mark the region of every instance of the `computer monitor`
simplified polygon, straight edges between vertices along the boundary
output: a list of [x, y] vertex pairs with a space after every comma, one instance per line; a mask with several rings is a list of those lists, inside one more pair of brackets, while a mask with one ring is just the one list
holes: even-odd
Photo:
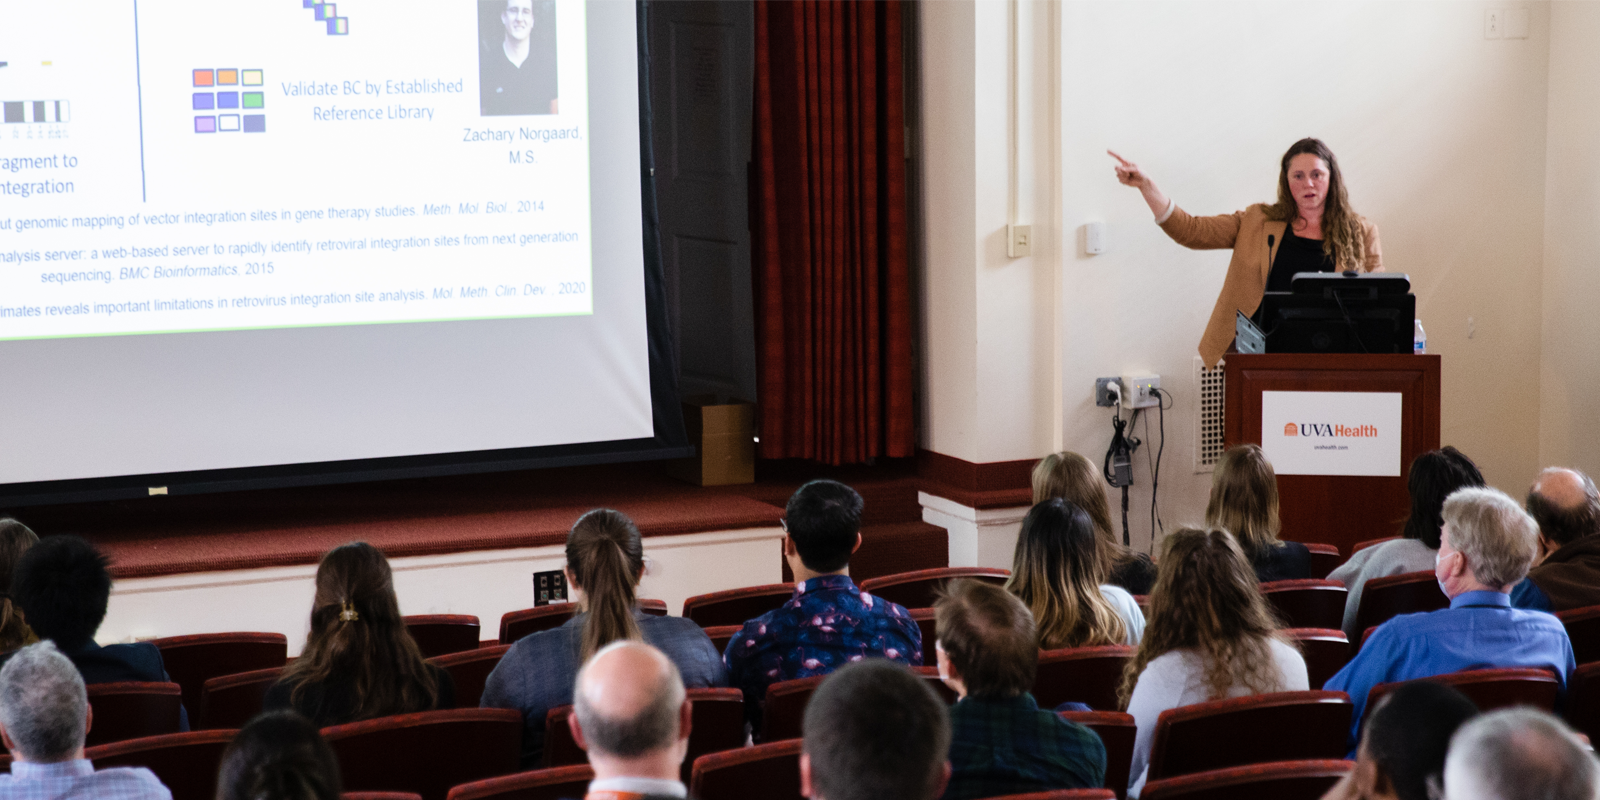
[[1268, 353], [1412, 353], [1415, 303], [1407, 275], [1384, 273], [1368, 274], [1346, 273], [1297, 273], [1291, 281], [1292, 292], [1265, 292], [1257, 317]]

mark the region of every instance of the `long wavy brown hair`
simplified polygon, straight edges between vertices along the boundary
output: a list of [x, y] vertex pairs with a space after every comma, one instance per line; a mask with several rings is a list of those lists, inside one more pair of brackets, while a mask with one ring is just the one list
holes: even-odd
[[285, 669], [284, 680], [292, 681], [291, 703], [300, 704], [309, 685], [336, 687], [351, 698], [352, 716], [345, 722], [432, 709], [438, 700], [435, 679], [402, 621], [389, 564], [380, 550], [364, 542], [352, 542], [328, 551], [318, 567], [309, 638], [301, 655]]
[[1233, 687], [1242, 685], [1254, 693], [1280, 692], [1284, 688], [1270, 645], [1281, 627], [1260, 592], [1255, 572], [1230, 533], [1219, 529], [1182, 528], [1165, 538], [1142, 641], [1124, 672], [1119, 696], [1125, 709], [1140, 676], [1152, 660], [1174, 650], [1190, 650], [1202, 659], [1207, 699], [1225, 699]]
[[38, 639], [26, 623], [21, 608], [15, 604], [11, 597], [13, 570], [26, 551], [39, 541], [39, 537], [26, 525], [12, 518], [0, 518], [0, 653], [9, 652]]
[[1338, 163], [1331, 150], [1320, 140], [1308, 137], [1295, 142], [1281, 158], [1277, 201], [1266, 208], [1266, 217], [1271, 220], [1288, 222], [1291, 226], [1299, 217], [1299, 210], [1289, 186], [1288, 172], [1291, 160], [1297, 155], [1312, 154], [1319, 158], [1327, 165], [1329, 172], [1329, 185], [1321, 223], [1324, 253], [1332, 258], [1337, 270], [1365, 271], [1365, 234], [1361, 223], [1363, 219], [1351, 209], [1346, 187]]
[[637, 600], [637, 588], [644, 566], [641, 535], [634, 523], [619, 511], [597, 508], [581, 517], [570, 531], [566, 547], [567, 567], [577, 588], [583, 591], [582, 609], [586, 615], [582, 625], [580, 659], [586, 662], [591, 655], [611, 642], [624, 639], [642, 641], [642, 633], [634, 617]]
[[1087, 512], [1094, 528], [1102, 561], [1106, 563], [1110, 572], [1114, 572], [1123, 565], [1138, 558], [1135, 552], [1117, 542], [1113, 529], [1103, 476], [1089, 459], [1075, 452], [1065, 451], [1046, 456], [1037, 463], [1032, 473], [1033, 502], [1037, 504], [1052, 498], [1061, 498]]
[[1058, 497], [1036, 504], [1024, 518], [1015, 551], [1011, 577], [1005, 587], [1030, 608], [1036, 622], [1039, 648], [1044, 649], [1125, 643], [1128, 629], [1099, 588], [1110, 574], [1088, 512]]
[[1279, 500], [1275, 472], [1262, 449], [1256, 444], [1242, 444], [1225, 450], [1214, 469], [1212, 486], [1205, 515], [1206, 525], [1229, 531], [1235, 536], [1240, 547], [1253, 563], [1270, 549], [1281, 544], [1278, 537], [1280, 529]]

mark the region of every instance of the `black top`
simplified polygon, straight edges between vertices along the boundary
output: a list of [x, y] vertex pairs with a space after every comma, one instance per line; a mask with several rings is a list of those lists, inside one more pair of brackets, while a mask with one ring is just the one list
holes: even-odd
[[1149, 556], [1142, 553], [1132, 553], [1133, 557], [1116, 565], [1111, 572], [1108, 583], [1119, 587], [1134, 595], [1149, 595], [1156, 578], [1157, 569]]
[[[171, 682], [160, 651], [155, 645], [147, 642], [114, 644], [102, 647], [92, 641], [80, 648], [69, 650], [60, 647], [62, 653], [72, 661], [87, 685], [122, 682]], [[180, 703], [180, 732], [190, 731], [187, 711]], [[17, 651], [0, 656], [1, 665]]]
[[[310, 719], [318, 728], [357, 721], [351, 708], [352, 701], [347, 688], [328, 683], [307, 686], [298, 703], [291, 703], [291, 696], [296, 684], [289, 680], [279, 680], [268, 689], [263, 704], [263, 711], [291, 709]], [[437, 699], [433, 708], [412, 710], [423, 711], [455, 708], [455, 686], [449, 673], [433, 664], [427, 664], [436, 681]]]
[[1323, 252], [1323, 241], [1299, 237], [1294, 234], [1292, 222], [1285, 226], [1283, 238], [1276, 252], [1265, 290], [1269, 292], [1290, 292], [1293, 275], [1302, 272], [1334, 272], [1335, 265], [1331, 257]]
[[497, 40], [480, 56], [480, 113], [484, 116], [513, 115], [547, 115], [551, 113], [550, 104], [558, 95], [555, 50], [531, 41], [528, 56], [520, 66], [512, 63], [505, 55], [502, 43]]
[[1286, 541], [1256, 554], [1252, 561], [1259, 581], [1264, 582], [1297, 579], [1305, 579], [1311, 577], [1311, 555], [1309, 549], [1303, 543]]

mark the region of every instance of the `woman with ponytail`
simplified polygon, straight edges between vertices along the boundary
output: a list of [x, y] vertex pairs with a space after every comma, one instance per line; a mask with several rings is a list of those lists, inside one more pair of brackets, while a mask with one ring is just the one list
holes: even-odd
[[39, 541], [39, 537], [23, 523], [11, 518], [0, 518], [0, 653], [8, 653], [23, 646], [36, 642], [38, 638], [25, 622], [22, 610], [16, 605], [11, 596], [13, 571], [16, 565], [26, 551]]
[[518, 710], [524, 715], [522, 767], [541, 767], [545, 720], [550, 708], [572, 704], [575, 675], [584, 662], [599, 649], [616, 640], [644, 641], [662, 651], [676, 664], [687, 688], [720, 687], [728, 684], [721, 656], [699, 625], [681, 617], [659, 617], [642, 614], [637, 607], [637, 590], [644, 568], [642, 541], [638, 529], [625, 515], [611, 509], [596, 509], [580, 518], [569, 533], [566, 546], [566, 579], [580, 612], [560, 628], [533, 633], [515, 643], [487, 678], [481, 705]]
[[339, 546], [325, 555], [318, 569], [309, 636], [304, 649], [266, 694], [264, 709], [294, 709], [320, 727], [398, 714], [454, 707], [454, 684], [447, 672], [424, 661], [421, 652], [402, 622], [388, 561], [378, 549], [362, 541]]
[[288, 711], [262, 713], [250, 721], [234, 738], [223, 755], [217, 783], [217, 800], [339, 800], [341, 786], [340, 772], [335, 754], [312, 723], [299, 715]]

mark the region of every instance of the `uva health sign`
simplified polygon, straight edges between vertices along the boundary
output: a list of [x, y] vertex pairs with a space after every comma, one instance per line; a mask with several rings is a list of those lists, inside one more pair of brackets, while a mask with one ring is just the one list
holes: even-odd
[[1402, 473], [1401, 454], [1402, 397], [1401, 393], [1264, 391], [1262, 395], [1262, 447], [1278, 475], [1381, 476], [1399, 477]]

